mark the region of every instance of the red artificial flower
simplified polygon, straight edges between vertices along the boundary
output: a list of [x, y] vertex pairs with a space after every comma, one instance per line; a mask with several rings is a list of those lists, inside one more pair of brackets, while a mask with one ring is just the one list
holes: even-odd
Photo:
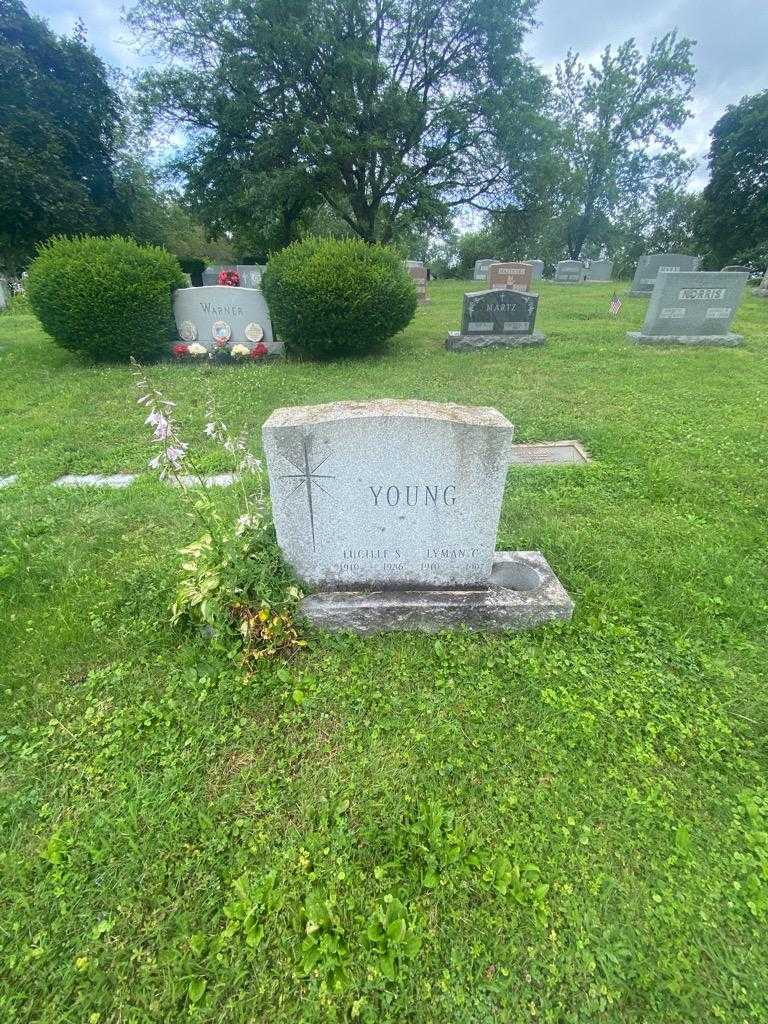
[[268, 354], [268, 348], [263, 342], [259, 342], [251, 351], [251, 358], [256, 358], [254, 359], [262, 358]]
[[218, 284], [226, 286], [239, 286], [240, 282], [238, 271], [230, 271], [224, 270], [219, 273], [218, 278]]
[[229, 339], [223, 338], [218, 338], [214, 341], [217, 348], [221, 349], [226, 347]]
[[188, 354], [188, 345], [179, 343], [175, 345], [173, 349], [173, 353], [176, 358], [181, 358]]

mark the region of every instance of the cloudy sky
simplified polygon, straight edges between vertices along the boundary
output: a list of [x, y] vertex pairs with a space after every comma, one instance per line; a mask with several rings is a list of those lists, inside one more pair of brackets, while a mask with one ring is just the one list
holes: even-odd
[[[699, 77], [692, 107], [693, 116], [679, 136], [688, 154], [701, 162], [693, 184], [699, 188], [706, 180], [704, 160], [708, 147], [708, 132], [728, 104], [737, 102], [742, 96], [768, 88], [768, 4], [763, 0], [541, 0], [538, 12], [539, 27], [527, 38], [527, 49], [531, 57], [550, 73], [569, 48], [577, 51], [587, 60], [594, 58], [606, 44], [620, 42], [633, 35], [643, 49], [653, 37], [675, 27], [697, 42], [695, 57]], [[91, 43], [106, 61], [123, 69], [141, 62], [121, 21], [120, 0], [70, 0], [65, 9], [59, 0], [26, 0], [29, 10], [46, 18], [57, 33], [70, 32], [78, 16], [85, 23]]]

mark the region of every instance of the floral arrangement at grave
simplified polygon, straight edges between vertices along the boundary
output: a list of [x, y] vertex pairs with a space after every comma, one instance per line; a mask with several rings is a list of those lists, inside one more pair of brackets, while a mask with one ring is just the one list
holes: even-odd
[[210, 363], [257, 361], [266, 360], [270, 354], [266, 345], [261, 341], [251, 346], [241, 343], [229, 344], [225, 341], [216, 343], [212, 349], [198, 342], [187, 343], [181, 342], [174, 345], [172, 351], [173, 356], [176, 360], [203, 361]]
[[239, 273], [235, 270], [224, 270], [218, 273], [218, 284], [221, 286], [227, 286], [238, 287], [240, 284], [240, 278]]
[[139, 395], [138, 404], [143, 408], [155, 453], [147, 464], [163, 480], [171, 480], [183, 495], [190, 518], [204, 526], [204, 532], [197, 540], [181, 549], [181, 577], [171, 612], [171, 623], [193, 625], [215, 646], [246, 667], [267, 657], [292, 655], [306, 645], [293, 618], [302, 595], [280, 555], [269, 510], [262, 462], [249, 450], [245, 430], [235, 437], [218, 413], [211, 397], [207, 404], [203, 437], [225, 451], [232, 470], [239, 508], [233, 521], [224, 517], [213, 498], [205, 476], [197, 464], [189, 443], [183, 437], [174, 402], [152, 385], [143, 367], [132, 359], [132, 370]]

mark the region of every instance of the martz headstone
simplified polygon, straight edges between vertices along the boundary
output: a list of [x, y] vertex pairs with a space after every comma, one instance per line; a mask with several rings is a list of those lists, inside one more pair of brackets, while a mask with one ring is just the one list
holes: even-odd
[[666, 253], [641, 256], [639, 260], [631, 288], [628, 294], [635, 297], [648, 296], [652, 293], [659, 272], [697, 271], [700, 263], [700, 257], [683, 254]]
[[488, 269], [488, 285], [490, 289], [509, 288], [525, 291], [529, 291], [533, 275], [533, 266], [528, 263], [508, 261], [501, 261], [491, 265]]
[[555, 283], [571, 283], [569, 284], [582, 283], [585, 281], [586, 271], [583, 261], [569, 260], [564, 260], [557, 263], [555, 271]]
[[446, 349], [454, 351], [468, 351], [486, 348], [542, 345], [545, 341], [545, 335], [535, 330], [535, 321], [539, 297], [538, 293], [524, 292], [513, 289], [493, 289], [465, 294], [461, 332], [450, 332], [446, 340]]
[[277, 409], [262, 427], [277, 540], [282, 552], [304, 586], [318, 592], [303, 600], [302, 612], [318, 626], [366, 633], [388, 630], [437, 630], [463, 625], [479, 629], [525, 628], [556, 618], [570, 618], [572, 602], [539, 552], [495, 552], [496, 535], [513, 437], [513, 425], [496, 410], [409, 400], [380, 400]]
[[427, 291], [427, 286], [428, 276], [426, 268], [422, 265], [417, 265], [413, 264], [406, 267], [408, 273], [415, 285], [417, 294], [417, 300], [419, 304], [424, 304], [429, 302]]
[[641, 332], [632, 332], [627, 336], [639, 344], [667, 344], [736, 346], [742, 342], [742, 336], [730, 332], [730, 327], [748, 279], [748, 274], [727, 272], [662, 272], [658, 274]]
[[489, 266], [499, 261], [496, 259], [483, 259], [475, 261], [474, 272], [473, 276], [475, 281], [487, 282], [487, 274]]
[[191, 354], [196, 355], [201, 346], [208, 352], [224, 348], [231, 352], [237, 346], [245, 347], [250, 351], [260, 344], [266, 346], [268, 355], [282, 355], [283, 344], [274, 340], [271, 320], [265, 298], [259, 289], [224, 286], [177, 289], [173, 295], [173, 311], [180, 342], [187, 345]]
[[585, 282], [609, 282], [612, 276], [614, 261], [609, 259], [602, 259], [600, 260], [589, 260], [586, 267], [585, 278]]

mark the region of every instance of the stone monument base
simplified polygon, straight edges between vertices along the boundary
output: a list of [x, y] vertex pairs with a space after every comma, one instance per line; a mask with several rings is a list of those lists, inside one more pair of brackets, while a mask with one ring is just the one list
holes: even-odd
[[626, 336], [637, 344], [656, 345], [712, 346], [729, 347], [735, 347], [741, 345], [743, 341], [743, 336], [733, 333], [729, 333], [722, 335], [670, 335], [666, 336], [648, 335], [641, 332], [628, 332]]
[[753, 295], [760, 297], [768, 298], [768, 287], [764, 288], [763, 287], [759, 287], [753, 290]]
[[469, 351], [490, 348], [538, 346], [545, 344], [546, 336], [542, 333], [534, 330], [531, 334], [509, 335], [487, 334], [466, 334], [458, 332], [450, 332], [445, 342], [446, 349], [453, 351]]
[[330, 631], [349, 631], [362, 635], [384, 632], [415, 631], [433, 633], [448, 629], [466, 628], [479, 631], [494, 632], [530, 629], [551, 621], [570, 619], [575, 605], [542, 554], [536, 551], [496, 552], [489, 588], [473, 589], [328, 591], [309, 596], [302, 601], [299, 611], [313, 626]]
[[635, 291], [631, 289], [624, 293], [626, 297], [633, 298], [650, 298], [652, 294], [652, 291]]

